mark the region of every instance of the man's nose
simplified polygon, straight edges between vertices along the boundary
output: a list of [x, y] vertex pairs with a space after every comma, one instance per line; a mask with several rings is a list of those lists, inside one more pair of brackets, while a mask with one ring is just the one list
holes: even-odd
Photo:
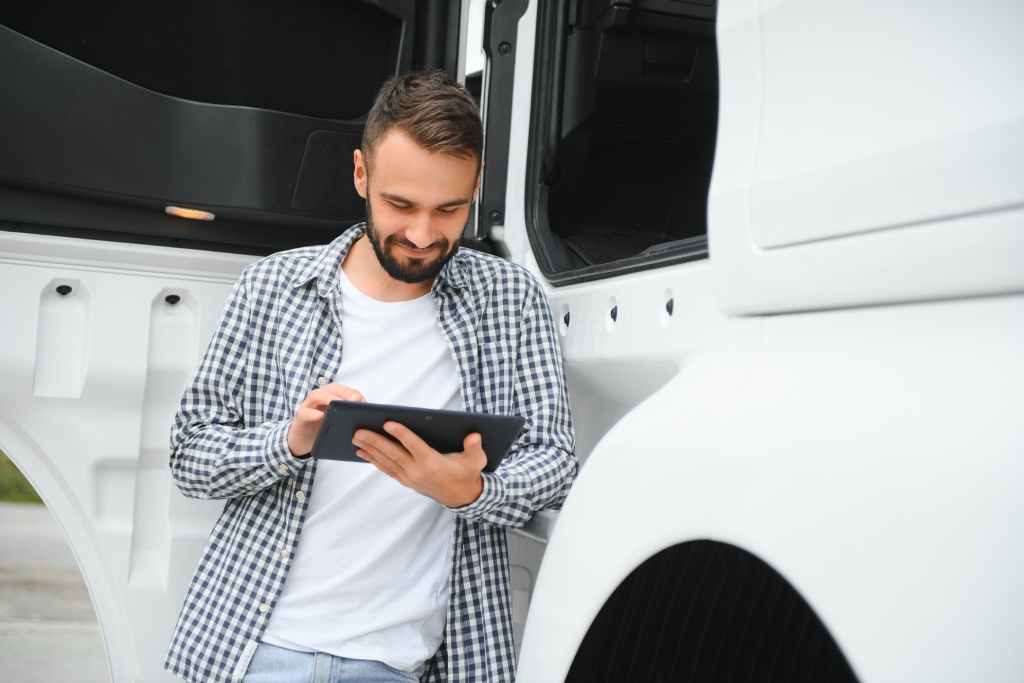
[[413, 243], [418, 248], [424, 248], [430, 246], [434, 241], [432, 224], [433, 218], [430, 211], [422, 211], [416, 213], [412, 220], [406, 229], [405, 234], [406, 239]]

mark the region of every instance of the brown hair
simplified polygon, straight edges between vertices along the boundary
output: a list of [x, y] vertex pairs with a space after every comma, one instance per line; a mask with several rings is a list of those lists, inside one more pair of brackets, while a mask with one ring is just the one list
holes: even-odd
[[445, 72], [434, 67], [389, 78], [382, 86], [368, 115], [362, 139], [361, 149], [367, 164], [371, 164], [374, 150], [392, 128], [398, 128], [422, 147], [430, 151], [460, 158], [476, 157], [478, 162], [482, 159], [483, 131], [478, 108], [471, 95]]

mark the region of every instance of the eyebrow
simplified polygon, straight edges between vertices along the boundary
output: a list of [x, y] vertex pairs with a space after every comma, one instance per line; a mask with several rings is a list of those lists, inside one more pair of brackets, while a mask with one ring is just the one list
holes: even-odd
[[[450, 208], [465, 205], [471, 203], [471, 200], [463, 198], [449, 200], [437, 205], [432, 208]], [[379, 195], [392, 202], [411, 205], [416, 205], [416, 202], [412, 201], [399, 195], [383, 192]]]

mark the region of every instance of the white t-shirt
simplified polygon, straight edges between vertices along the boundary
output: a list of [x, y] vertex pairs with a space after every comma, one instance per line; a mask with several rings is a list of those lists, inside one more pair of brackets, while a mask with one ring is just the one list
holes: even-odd
[[[412, 671], [434, 655], [441, 643], [446, 618], [451, 558], [452, 513], [441, 504], [404, 487], [369, 464], [319, 460], [306, 518], [282, 595], [274, 609], [262, 640], [271, 644], [302, 651], [317, 651], [350, 658], [378, 660], [400, 670]], [[461, 404], [456, 366], [436, 320], [434, 303], [429, 294], [411, 301], [384, 303], [365, 296], [341, 273], [344, 351], [341, 366], [334, 381], [360, 391], [369, 402], [460, 410]]]

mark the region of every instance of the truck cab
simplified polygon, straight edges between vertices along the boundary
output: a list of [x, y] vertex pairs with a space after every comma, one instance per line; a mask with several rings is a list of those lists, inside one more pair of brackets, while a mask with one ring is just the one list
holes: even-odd
[[106, 11], [57, 0], [0, 8], [0, 416], [0, 447], [24, 472], [62, 526], [92, 595], [114, 681], [172, 681], [160, 666], [182, 599], [221, 503], [183, 498], [167, 467], [170, 420], [237, 275], [257, 257], [331, 239], [364, 216], [352, 183], [352, 155], [377, 86], [389, 75], [419, 66], [444, 67], [479, 96], [487, 135], [483, 183], [465, 242], [525, 265], [543, 282], [558, 326], [576, 426], [580, 474], [562, 509], [545, 511], [509, 537], [519, 682], [711, 680], [842, 681], [1020, 681], [1024, 668], [1015, 646], [1024, 639], [1024, 556], [1017, 547], [1024, 513], [1024, 232], [1024, 5], [1012, 1], [879, 3], [844, 0], [615, 0], [392, 1], [111, 3]]

